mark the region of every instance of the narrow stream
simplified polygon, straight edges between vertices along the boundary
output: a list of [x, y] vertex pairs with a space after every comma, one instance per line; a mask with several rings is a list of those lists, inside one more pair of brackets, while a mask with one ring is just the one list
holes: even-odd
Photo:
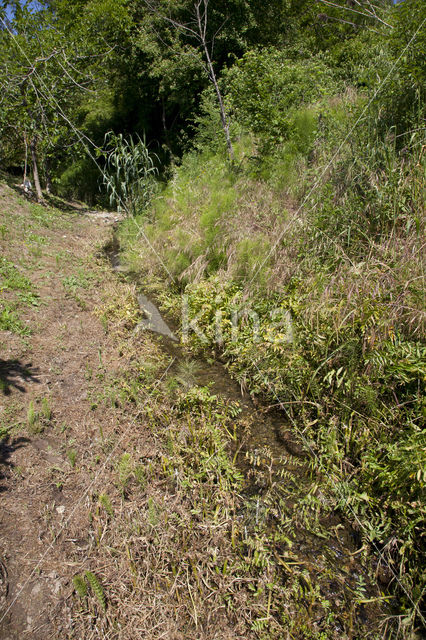
[[[254, 532], [258, 519], [263, 515], [265, 498], [269, 488], [257, 480], [256, 460], [267, 453], [270, 469], [271, 484], [290, 483], [285, 494], [285, 509], [289, 514], [297, 508], [297, 501], [291, 499], [291, 488], [300, 494], [306, 486], [306, 491], [320, 481], [310, 472], [309, 457], [291, 432], [291, 427], [287, 424], [283, 413], [254, 404], [250, 396], [242, 392], [239, 386], [219, 361], [212, 362], [202, 357], [190, 355], [178, 341], [179, 330], [171, 320], [164, 318], [153, 300], [140, 290], [137, 297], [145, 319], [140, 324], [140, 329], [156, 332], [165, 351], [175, 359], [173, 374], [183, 366], [188, 373], [192, 386], [208, 386], [212, 393], [239, 405], [241, 412], [240, 417], [248, 419], [252, 425], [249, 435], [245, 434], [236, 446], [238, 450], [237, 463], [246, 480], [245, 498], [247, 506], [241, 514], [246, 530]], [[320, 583], [321, 595], [331, 603], [331, 610], [336, 616], [336, 637], [347, 629], [349, 604], [357, 598], [361, 601], [354, 613], [349, 613], [351, 634], [344, 637], [357, 638], [371, 637], [378, 628], [379, 619], [386, 613], [384, 606], [373, 601], [381, 595], [377, 586], [373, 583], [360, 559], [360, 536], [336, 513], [326, 511], [327, 515], [319, 519], [319, 530], [314, 533], [299, 525], [289, 535], [292, 541], [289, 563], [299, 569], [306, 568]], [[120, 263], [120, 248], [115, 234], [113, 242], [104, 249], [114, 270], [123, 272], [123, 276], [140, 286], [134, 274], [125, 273]], [[327, 531], [328, 537], [324, 537], [319, 531]], [[292, 479], [280, 479], [290, 474]]]

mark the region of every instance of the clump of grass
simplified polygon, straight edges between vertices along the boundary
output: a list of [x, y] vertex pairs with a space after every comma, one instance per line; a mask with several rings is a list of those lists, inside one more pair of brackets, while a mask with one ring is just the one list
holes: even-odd
[[17, 268], [18, 267], [3, 256], [0, 259], [0, 282], [3, 289], [8, 289], [12, 291], [31, 291], [33, 287], [31, 281]]
[[124, 492], [129, 481], [133, 473], [133, 463], [131, 455], [128, 453], [123, 453], [117, 465], [118, 484], [122, 492]]
[[0, 307], [0, 330], [9, 331], [23, 337], [31, 336], [31, 330], [20, 318], [15, 309], [15, 305], [6, 303], [3, 303]]
[[26, 305], [35, 307], [39, 307], [42, 303], [39, 294], [32, 292], [27, 292], [23, 293], [17, 293], [19, 302]]
[[50, 406], [48, 398], [44, 397], [43, 396], [41, 403], [41, 413], [44, 419], [49, 422], [51, 420], [52, 416], [52, 410]]
[[175, 377], [173, 378], [178, 384], [187, 389], [193, 386], [196, 382], [197, 376], [200, 372], [200, 364], [194, 360], [185, 359], [179, 362], [176, 373]]
[[62, 283], [66, 291], [72, 294], [76, 294], [79, 289], [88, 289], [93, 281], [94, 277], [90, 272], [80, 269], [75, 273], [62, 279]]
[[111, 501], [108, 495], [106, 494], [100, 494], [98, 500], [99, 500], [99, 504], [104, 508], [106, 512], [109, 516], [113, 516], [114, 512]]
[[27, 423], [28, 429], [30, 433], [35, 434], [39, 433], [43, 431], [44, 427], [40, 414], [36, 411], [35, 406], [33, 401], [31, 399], [27, 412]]
[[74, 468], [75, 468], [77, 459], [77, 451], [74, 449], [68, 449], [66, 454], [71, 467]]
[[0, 227], [0, 231], [1, 239], [4, 241], [9, 234], [9, 230], [7, 226], [5, 224], [1, 224]]
[[95, 314], [100, 318], [103, 327], [105, 331], [112, 327], [116, 333], [122, 333], [136, 327], [142, 316], [137, 299], [136, 288], [134, 285], [123, 285], [117, 286], [112, 280], [105, 288], [102, 304], [95, 308]]
[[37, 410], [36, 403], [32, 400], [30, 401], [27, 413], [27, 422], [30, 432], [35, 433], [39, 433], [45, 429], [50, 423], [52, 419], [52, 410], [47, 397], [42, 397], [40, 404], [40, 410]]
[[94, 274], [88, 271], [80, 269], [77, 272], [62, 279], [62, 283], [67, 293], [67, 296], [73, 298], [79, 307], [84, 310], [87, 308], [87, 302], [81, 297], [80, 292], [82, 290], [86, 290], [93, 284]]
[[136, 465], [134, 469], [134, 476], [136, 481], [142, 489], [145, 489], [147, 484], [146, 471], [145, 467], [142, 465]]
[[27, 413], [27, 422], [29, 426], [29, 427], [33, 427], [34, 425], [38, 419], [38, 415], [34, 407], [34, 402], [30, 401]]
[[53, 227], [60, 217], [61, 213], [57, 210], [53, 208], [47, 207], [37, 204], [24, 201], [25, 205], [29, 208], [31, 215], [31, 219], [33, 223], [40, 227], [51, 228]]
[[22, 272], [19, 268], [5, 257], [0, 256], [0, 289], [7, 294], [10, 299], [3, 301], [0, 307], [0, 329], [10, 331], [19, 335], [24, 336], [30, 335], [31, 331], [21, 320], [18, 313], [18, 309], [20, 304], [35, 306], [40, 305], [40, 299], [31, 281]]
[[230, 267], [234, 279], [239, 282], [249, 282], [253, 280], [255, 286], [266, 288], [269, 277], [270, 256], [272, 247], [268, 239], [260, 235], [244, 238], [236, 244], [236, 250], [235, 263]]

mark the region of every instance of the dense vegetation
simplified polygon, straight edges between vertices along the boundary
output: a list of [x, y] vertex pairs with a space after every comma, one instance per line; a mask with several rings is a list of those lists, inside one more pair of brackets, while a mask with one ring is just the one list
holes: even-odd
[[[355, 525], [363, 550], [373, 552], [389, 573], [390, 591], [398, 596], [394, 629], [407, 636], [424, 625], [425, 567], [425, 491], [426, 474], [425, 397], [426, 363], [424, 277], [426, 10], [423, 0], [406, 0], [399, 4], [308, 0], [175, 1], [45, 1], [37, 13], [16, 3], [14, 17], [0, 30], [2, 98], [0, 125], [2, 169], [23, 168], [26, 149], [38, 166], [42, 182], [60, 194], [113, 204], [131, 213], [119, 231], [126, 262], [178, 317], [184, 292], [190, 313], [206, 338], [190, 334], [190, 348], [218, 352], [242, 387], [280, 409], [308, 452], [323, 482], [329, 511], [339, 509]], [[291, 319], [293, 341], [285, 340], [271, 312], [281, 307]], [[254, 311], [260, 325], [253, 331], [253, 314], [241, 314], [239, 332], [231, 330], [234, 308]], [[221, 345], [217, 343], [217, 317], [220, 321]]]

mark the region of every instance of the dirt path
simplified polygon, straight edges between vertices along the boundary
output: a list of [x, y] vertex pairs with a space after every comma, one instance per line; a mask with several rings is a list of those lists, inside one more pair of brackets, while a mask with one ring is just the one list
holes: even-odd
[[[92, 311], [99, 301], [101, 265], [92, 269], [88, 258], [106, 241], [113, 218], [104, 214], [61, 213], [43, 209], [19, 199], [9, 187], [0, 185], [2, 235], [1, 248], [3, 271], [9, 274], [9, 286], [3, 287], [3, 298], [22, 329], [0, 331], [0, 373], [3, 391], [0, 395], [0, 424], [2, 431], [0, 455], [0, 578], [0, 638], [67, 638], [73, 624], [68, 604], [73, 588], [71, 579], [88, 547], [87, 531], [88, 497], [90, 486], [90, 465], [100, 428], [104, 436], [114, 429], [114, 420], [107, 412], [95, 409], [89, 395], [88, 382], [93, 371], [98, 371], [106, 342], [105, 332]], [[20, 288], [16, 273], [28, 280]], [[15, 276], [10, 276], [10, 268], [15, 269]]]
[[[377, 638], [380, 594], [368, 586], [356, 546], [343, 537], [340, 523], [327, 517], [303, 512], [306, 491], [291, 469], [300, 463], [290, 457], [285, 476], [274, 468], [269, 448], [253, 462], [246, 456], [248, 484], [235, 461], [235, 433], [250, 455], [250, 433], [260, 433], [259, 416], [242, 413], [239, 399], [211, 386], [215, 376], [210, 368], [198, 376], [195, 362], [164, 348], [161, 337], [146, 332], [135, 287], [109, 265], [105, 252], [112, 239], [114, 216], [68, 207], [64, 212], [31, 204], [0, 182], [0, 640], [94, 639], [123, 640], [227, 640]], [[304, 533], [307, 524], [314, 527], [308, 538]], [[255, 485], [260, 495], [250, 495]]]

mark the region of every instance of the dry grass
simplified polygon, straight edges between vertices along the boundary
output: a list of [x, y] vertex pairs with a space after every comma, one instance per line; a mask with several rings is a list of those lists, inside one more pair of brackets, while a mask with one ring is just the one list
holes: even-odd
[[[366, 550], [376, 535], [375, 547], [380, 550], [384, 527], [410, 548], [410, 558], [394, 549], [392, 558], [386, 555], [386, 563], [397, 567], [407, 584], [416, 579], [418, 546], [408, 520], [382, 509], [382, 501], [393, 500], [392, 476], [395, 472], [391, 450], [404, 435], [400, 425], [420, 425], [418, 390], [404, 387], [404, 362], [398, 371], [400, 357], [392, 355], [391, 374], [373, 364], [368, 355], [399, 346], [399, 339], [409, 342], [414, 354], [416, 341], [422, 341], [425, 325], [424, 209], [419, 206], [422, 184], [410, 184], [410, 171], [402, 165], [396, 186], [384, 171], [368, 174], [369, 188], [384, 193], [385, 207], [381, 201], [346, 198], [359, 174], [349, 149], [343, 148], [338, 162], [348, 162], [341, 176], [332, 169], [323, 178], [339, 182], [330, 199], [298, 211], [283, 188], [281, 195], [252, 178], [238, 176], [233, 184], [223, 183], [223, 192], [233, 191], [233, 207], [211, 214], [209, 171], [189, 185], [187, 197], [184, 190], [189, 172], [183, 174], [168, 195], [167, 222], [163, 229], [164, 211], [158, 212], [159, 228], [149, 227], [151, 241], [183, 283], [199, 283], [187, 289], [194, 305], [194, 314], [203, 314], [202, 329], [209, 333], [215, 308], [227, 314], [229, 299], [221, 295], [228, 283], [237, 282], [244, 290], [239, 299], [247, 303], [271, 305], [278, 299], [284, 302], [291, 311], [296, 329], [296, 343], [291, 354], [267, 353], [263, 345], [252, 345], [249, 340], [226, 346], [231, 371], [252, 390], [288, 399], [287, 408], [297, 427], [305, 425], [303, 431], [337, 485], [342, 479], [349, 494], [347, 514], [354, 516], [353, 503], [362, 514], [360, 528]], [[161, 268], [154, 266], [150, 252], [139, 242], [130, 241], [130, 250], [138, 249], [137, 268], [144, 272], [149, 268], [161, 280]], [[387, 483], [382, 496], [375, 496], [373, 459], [382, 461]], [[303, 637], [303, 618], [286, 590], [280, 615], [287, 609], [300, 626], [294, 637]], [[371, 495], [371, 512], [361, 501], [364, 480]], [[258, 637], [272, 637], [277, 630], [266, 625], [267, 632], [251, 627]], [[172, 309], [178, 302], [167, 291], [164, 295]], [[411, 195], [399, 206], [399, 201], [412, 186]], [[412, 414], [404, 414], [405, 407], [416, 406]], [[268, 612], [268, 601], [264, 599], [261, 607]], [[341, 505], [346, 500], [335, 490]], [[395, 220], [391, 219], [392, 207], [396, 206]], [[181, 270], [181, 253], [187, 261]], [[363, 476], [371, 472], [372, 483]], [[411, 175], [413, 182], [419, 179], [417, 173]], [[240, 603], [241, 619], [246, 615]], [[203, 576], [208, 576], [209, 569], [206, 565]], [[200, 611], [197, 620], [205, 619]], [[247, 625], [251, 614], [247, 608]]]
[[[293, 638], [320, 631], [329, 605], [323, 595], [332, 579], [329, 566], [320, 552], [315, 560], [291, 551], [291, 516], [287, 522], [288, 534], [275, 527], [275, 509], [284, 509], [284, 503], [280, 504], [281, 480], [271, 472], [271, 465], [260, 463], [255, 473], [257, 485], [268, 487], [261, 510], [271, 509], [271, 515], [257, 522], [259, 503], [251, 505], [244, 491], [241, 474], [232, 461], [232, 435], [235, 418], [219, 405], [193, 404], [194, 388], [170, 395], [166, 384], [167, 370], [171, 362], [153, 338], [146, 336], [143, 342], [122, 325], [118, 306], [117, 315], [109, 315], [108, 335], [111, 341], [112, 369], [107, 364], [102, 393], [96, 383], [98, 411], [113, 411], [117, 425], [125, 424], [125, 432], [115, 431], [103, 445], [114, 454], [92, 490], [87, 502], [87, 536], [91, 543], [88, 551], [76, 555], [74, 562], [80, 576], [88, 569], [96, 575], [104, 591], [107, 604], [105, 614], [97, 597], [91, 592], [82, 598], [75, 591], [72, 599], [73, 637], [121, 639], [138, 638], [187, 640]], [[339, 622], [349, 629], [357, 618], [350, 569], [345, 569], [336, 588], [345, 603]], [[105, 286], [109, 296], [96, 313], [101, 313], [132, 291], [126, 284], [116, 281]], [[364, 627], [365, 637], [374, 637], [373, 628]], [[307, 523], [301, 518], [300, 528]]]

